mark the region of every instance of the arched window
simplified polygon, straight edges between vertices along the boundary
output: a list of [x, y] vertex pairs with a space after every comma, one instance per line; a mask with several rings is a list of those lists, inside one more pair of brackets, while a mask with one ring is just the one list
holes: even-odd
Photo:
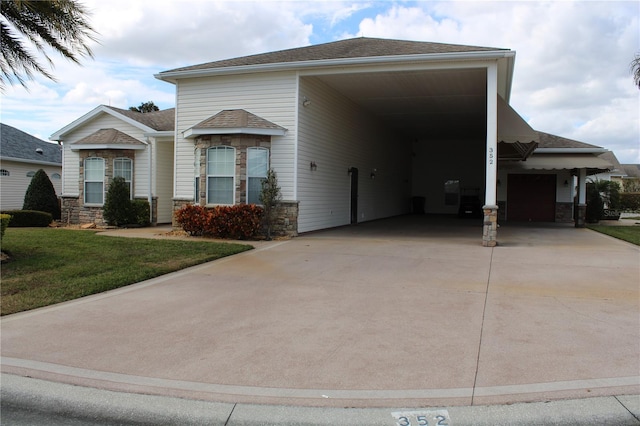
[[97, 204], [102, 205], [104, 201], [104, 176], [105, 174], [104, 159], [92, 157], [85, 159], [84, 164], [84, 204]]
[[61, 179], [61, 175], [58, 173], [54, 173], [51, 175], [51, 179], [55, 179], [57, 180]]
[[227, 146], [210, 147], [207, 151], [207, 204], [234, 204], [235, 176], [235, 149]]
[[35, 176], [35, 172], [34, 171], [30, 171], [26, 173], [26, 177], [33, 178], [31, 177]]
[[128, 158], [115, 158], [114, 161], [114, 166], [113, 177], [123, 177], [126, 183], [128, 184], [130, 197], [133, 197], [132, 178], [132, 160]]
[[4, 169], [0, 169], [0, 176], [10, 176], [10, 172], [8, 170]]
[[262, 185], [262, 181], [266, 179], [269, 166], [269, 150], [265, 148], [253, 147], [249, 147], [247, 150], [247, 204], [261, 204], [260, 200], [260, 196]]

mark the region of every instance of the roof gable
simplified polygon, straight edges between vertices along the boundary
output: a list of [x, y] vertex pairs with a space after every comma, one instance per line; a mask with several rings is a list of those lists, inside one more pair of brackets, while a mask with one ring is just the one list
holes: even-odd
[[370, 58], [415, 55], [504, 51], [509, 51], [509, 49], [426, 42], [373, 38], [362, 37], [308, 46], [211, 62], [173, 69], [159, 73], [157, 77], [162, 79], [165, 74], [232, 67], [290, 63], [339, 59]]
[[116, 129], [110, 128], [108, 129], [101, 129], [69, 145], [72, 150], [91, 149], [130, 149], [139, 150], [145, 148], [145, 144], [142, 142]]
[[62, 156], [60, 147], [56, 144], [41, 140], [27, 133], [8, 125], [1, 124], [0, 131], [0, 157], [7, 159], [13, 159], [30, 162], [49, 163], [61, 165], [62, 161]]
[[70, 133], [79, 127], [89, 122], [101, 114], [108, 114], [142, 130], [144, 133], [169, 132], [174, 131], [175, 125], [175, 108], [166, 109], [166, 110], [144, 113], [122, 109], [104, 105], [100, 105], [91, 111], [51, 135], [50, 139], [59, 141], [64, 140], [64, 136]]
[[204, 120], [184, 132], [186, 138], [194, 137], [199, 135], [218, 134], [248, 134], [271, 135], [285, 135], [286, 129], [254, 114], [242, 109], [234, 109], [232, 110], [224, 110], [215, 115]]

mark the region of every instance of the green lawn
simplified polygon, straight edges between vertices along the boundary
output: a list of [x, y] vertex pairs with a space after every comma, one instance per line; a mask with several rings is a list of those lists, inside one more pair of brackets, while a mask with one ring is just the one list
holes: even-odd
[[597, 225], [588, 225], [588, 228], [601, 233], [606, 234], [611, 236], [631, 243], [636, 245], [640, 245], [640, 226], [619, 226]]
[[2, 243], [2, 251], [8, 253], [12, 258], [1, 266], [1, 293], [0, 314], [4, 315], [49, 305], [117, 288], [188, 267], [251, 249], [250, 245], [201, 241], [159, 240], [100, 236], [93, 231], [45, 228], [7, 228]]

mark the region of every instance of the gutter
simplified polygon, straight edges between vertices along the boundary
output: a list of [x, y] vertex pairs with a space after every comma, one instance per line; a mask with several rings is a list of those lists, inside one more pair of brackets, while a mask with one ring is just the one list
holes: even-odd
[[212, 68], [190, 70], [162, 72], [154, 75], [156, 79], [174, 83], [180, 78], [206, 77], [206, 76], [260, 72], [327, 67], [334, 67], [358, 65], [369, 65], [424, 61], [482, 60], [497, 59], [511, 59], [515, 57], [515, 51], [462, 52], [431, 54], [397, 55], [387, 56], [345, 58], [272, 63], [266, 64], [236, 66]]
[[37, 160], [32, 160], [20, 158], [4, 157], [0, 157], [0, 161], [9, 161], [21, 163], [26, 163], [42, 165], [60, 167], [62, 167], [62, 162], [58, 163], [54, 162], [41, 161]]

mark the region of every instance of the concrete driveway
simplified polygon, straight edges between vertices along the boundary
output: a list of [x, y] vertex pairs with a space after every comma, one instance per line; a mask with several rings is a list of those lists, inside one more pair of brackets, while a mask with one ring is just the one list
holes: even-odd
[[110, 292], [46, 308], [4, 317], [1, 322], [2, 372], [99, 388], [229, 402], [346, 407], [370, 407], [503, 404], [514, 402], [640, 393], [640, 248], [588, 230], [564, 226], [502, 226], [499, 231], [499, 247], [481, 248], [481, 226], [475, 222], [427, 220], [423, 217], [405, 217], [309, 234], [290, 240], [264, 243], [254, 250]]

